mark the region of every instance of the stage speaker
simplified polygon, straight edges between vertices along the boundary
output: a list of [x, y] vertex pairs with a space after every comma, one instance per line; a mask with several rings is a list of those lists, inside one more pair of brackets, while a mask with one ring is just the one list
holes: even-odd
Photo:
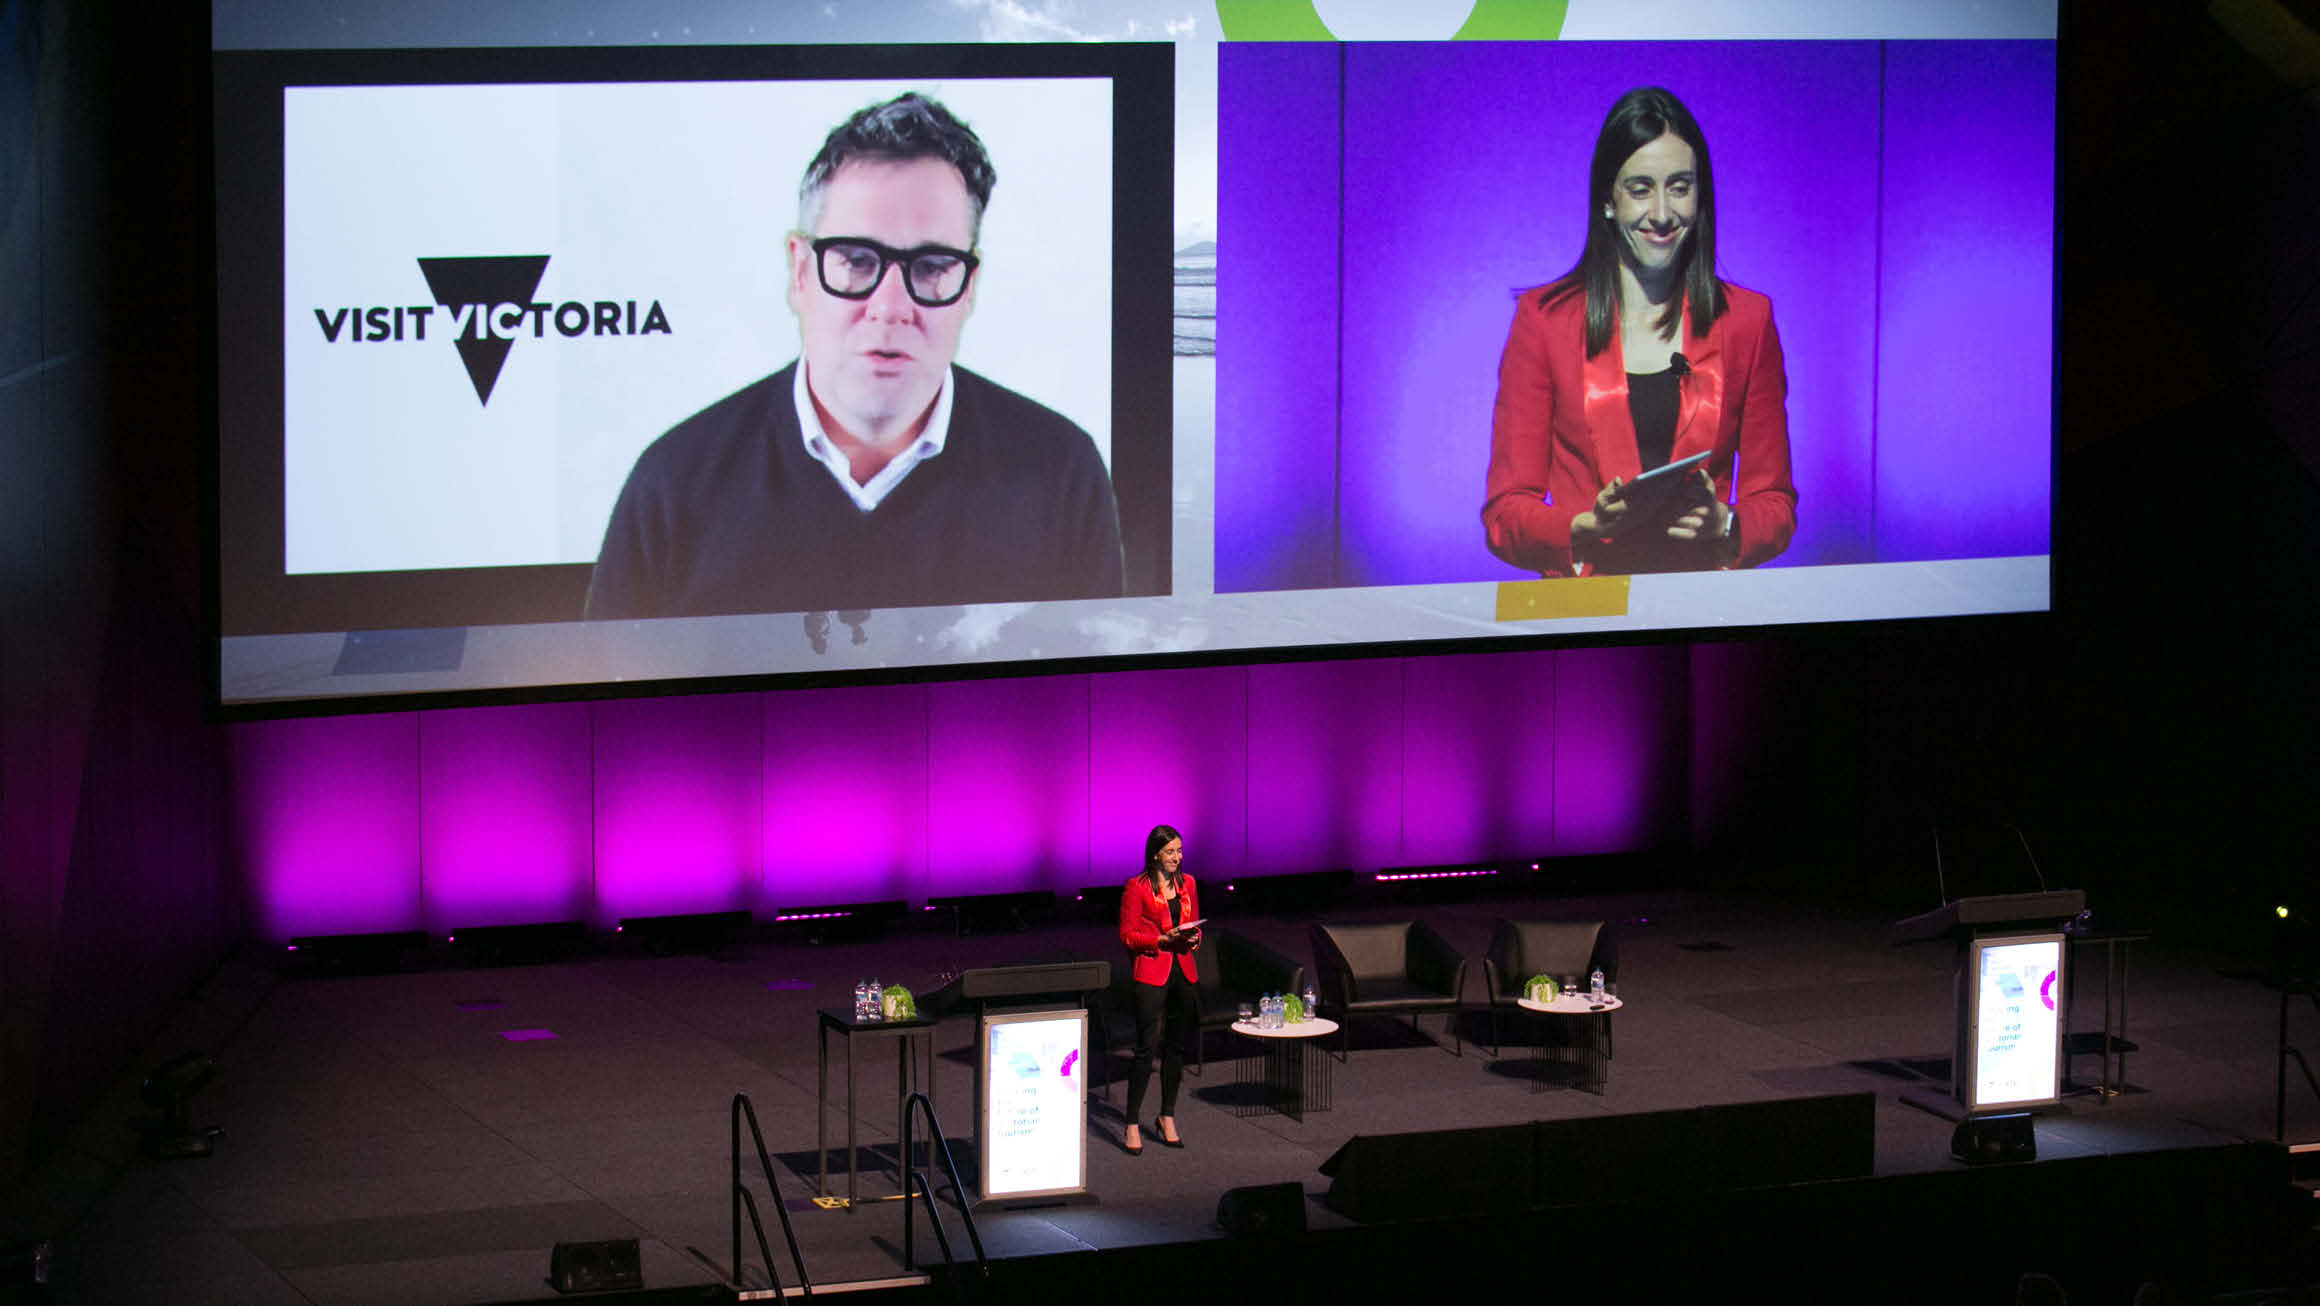
[[631, 1238], [587, 1242], [559, 1243], [553, 1247], [549, 1281], [558, 1293], [575, 1293], [641, 1289], [643, 1285], [638, 1240]]
[[1300, 1234], [1305, 1230], [1304, 1194], [1301, 1185], [1294, 1181], [1239, 1187], [1225, 1191], [1219, 1203], [1216, 1222], [1227, 1233], [1236, 1237], [1258, 1237]]
[[1369, 1221], [1517, 1209], [1537, 1205], [1535, 1127], [1529, 1124], [1510, 1125], [1387, 1135], [1357, 1135], [1319, 1167], [1333, 1181], [1327, 1201], [1352, 1220]]
[[1952, 1157], [1971, 1165], [1999, 1162], [2031, 1161], [2036, 1159], [2032, 1114], [2027, 1111], [1966, 1116], [1953, 1130], [1950, 1149]]
[[1538, 1122], [1538, 1159], [1542, 1200], [1548, 1205], [1640, 1200], [1689, 1191], [1715, 1191], [1867, 1176], [1874, 1171], [1875, 1094], [1863, 1092]]
[[1358, 1222], [1648, 1199], [1685, 1192], [1712, 1191], [1868, 1176], [1874, 1170], [1874, 1094], [1867, 1092], [1501, 1126], [1393, 1135], [1357, 1136], [1320, 1167], [1334, 1182], [1327, 1199], [1332, 1207]]

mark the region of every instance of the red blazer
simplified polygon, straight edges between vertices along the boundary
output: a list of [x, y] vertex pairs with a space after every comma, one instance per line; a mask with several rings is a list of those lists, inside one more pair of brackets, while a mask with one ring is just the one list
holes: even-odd
[[[1482, 518], [1491, 552], [1510, 563], [1549, 576], [1575, 575], [1570, 549], [1571, 518], [1592, 506], [1596, 493], [1615, 477], [1632, 482], [1640, 468], [1619, 337], [1592, 360], [1585, 356], [1584, 295], [1572, 294], [1542, 308], [1542, 286], [1521, 293], [1501, 362]], [[1683, 381], [1671, 461], [1705, 450], [1716, 494], [1738, 514], [1739, 566], [1755, 566], [1782, 553], [1794, 532], [1796, 492], [1791, 479], [1782, 352], [1766, 296], [1725, 282], [1728, 309], [1703, 336], [1687, 339], [1682, 351], [1692, 370]]]
[[[1168, 903], [1153, 890], [1141, 872], [1128, 881], [1121, 898], [1119, 929], [1120, 940], [1132, 955], [1133, 978], [1136, 982], [1158, 986], [1168, 983], [1172, 958], [1181, 965], [1186, 980], [1197, 982], [1198, 977], [1193, 947], [1178, 951], [1161, 951], [1161, 935], [1171, 927]], [[1196, 882], [1191, 874], [1179, 873], [1178, 888], [1182, 903], [1182, 920], [1191, 921], [1200, 918]]]

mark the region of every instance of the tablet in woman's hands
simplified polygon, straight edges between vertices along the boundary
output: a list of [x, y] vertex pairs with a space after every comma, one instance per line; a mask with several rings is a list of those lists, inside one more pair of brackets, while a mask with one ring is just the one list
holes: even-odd
[[1621, 487], [1621, 498], [1628, 507], [1621, 519], [1624, 528], [1631, 531], [1635, 525], [1658, 525], [1681, 514], [1704, 494], [1691, 470], [1704, 464], [1713, 451], [1705, 451], [1661, 465], [1645, 472]]

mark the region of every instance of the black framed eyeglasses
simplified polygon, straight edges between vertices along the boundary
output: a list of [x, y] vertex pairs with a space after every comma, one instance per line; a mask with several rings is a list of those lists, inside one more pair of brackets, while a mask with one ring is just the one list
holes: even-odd
[[868, 299], [882, 281], [889, 265], [901, 265], [905, 288], [911, 299], [923, 307], [943, 307], [962, 298], [980, 261], [972, 252], [935, 244], [923, 244], [903, 251], [866, 238], [841, 236], [819, 238], [810, 242], [822, 288], [833, 296], [853, 300]]

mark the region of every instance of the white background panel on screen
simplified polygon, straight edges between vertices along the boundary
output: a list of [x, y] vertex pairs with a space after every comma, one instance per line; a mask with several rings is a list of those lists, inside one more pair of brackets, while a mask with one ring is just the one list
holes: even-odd
[[[982, 231], [976, 306], [956, 360], [1071, 417], [1109, 459], [1111, 402], [1111, 85], [1092, 79], [291, 88], [284, 101], [285, 564], [291, 574], [592, 562], [612, 503], [638, 451], [675, 423], [797, 357], [797, 327], [784, 299], [783, 235], [796, 223], [796, 183], [829, 129], [859, 107], [914, 89], [938, 97], [982, 136], [999, 176]], [[485, 403], [457, 352], [452, 313], [436, 305], [419, 258], [546, 255], [534, 302], [557, 306], [519, 321]], [[341, 311], [410, 308], [400, 340], [359, 339]], [[555, 315], [564, 303], [587, 305], [587, 328], [568, 336]], [[597, 329], [597, 302], [617, 304], [618, 333]], [[643, 332], [656, 302], [669, 329]]]

